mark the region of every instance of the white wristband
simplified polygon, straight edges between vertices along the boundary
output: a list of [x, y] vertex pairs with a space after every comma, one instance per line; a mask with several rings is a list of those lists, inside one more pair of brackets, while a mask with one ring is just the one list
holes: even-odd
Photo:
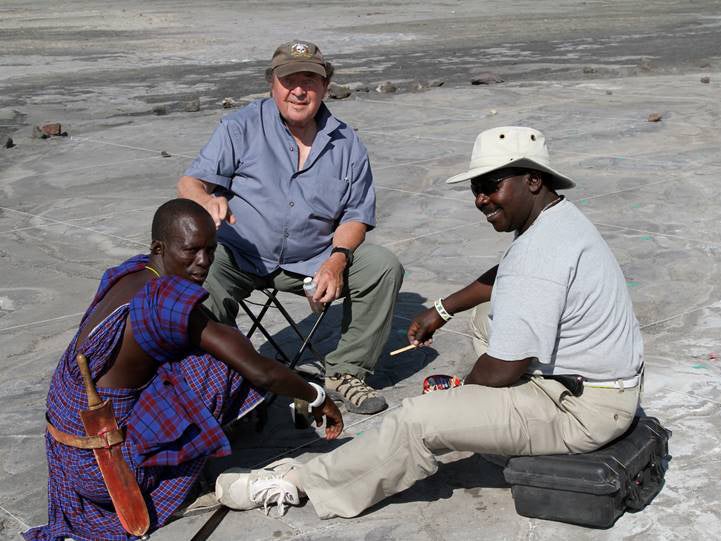
[[311, 402], [309, 404], [309, 409], [315, 408], [321, 406], [325, 401], [326, 397], [326, 393], [323, 387], [317, 384], [312, 382], [307, 382], [316, 390], [317, 394], [316, 398]]
[[434, 306], [437, 312], [444, 321], [448, 321], [454, 317], [447, 312], [442, 303], [442, 299], [440, 298], [434, 302]]

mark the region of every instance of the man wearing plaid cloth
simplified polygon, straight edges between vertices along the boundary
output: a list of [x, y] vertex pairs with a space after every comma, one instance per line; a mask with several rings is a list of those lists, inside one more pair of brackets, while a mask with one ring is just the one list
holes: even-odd
[[115, 418], [125, 437], [121, 444], [123, 458], [137, 481], [150, 518], [150, 531], [164, 525], [187, 498], [207, 459], [231, 454], [230, 444], [221, 427], [225, 423], [243, 416], [263, 400], [265, 390], [310, 401], [318, 424], [326, 417], [326, 438], [336, 438], [342, 430], [342, 417], [333, 402], [326, 399], [322, 387], [310, 384], [278, 362], [260, 356], [237, 329], [210, 320], [201, 304], [208, 294], [202, 287], [216, 249], [215, 227], [211, 217], [198, 203], [178, 198], [161, 206], [153, 218], [151, 254], [136, 256], [105, 272], [98, 290], [76, 333], [53, 374], [47, 400], [48, 524], [23, 533], [26, 540], [52, 540], [70, 537], [78, 541], [103, 539], [126, 540], [130, 537], [121, 525], [92, 450], [68, 445], [87, 436], [78, 412], [88, 409], [88, 401], [76, 357], [80, 352], [87, 357], [90, 371], [101, 399], [111, 401]]

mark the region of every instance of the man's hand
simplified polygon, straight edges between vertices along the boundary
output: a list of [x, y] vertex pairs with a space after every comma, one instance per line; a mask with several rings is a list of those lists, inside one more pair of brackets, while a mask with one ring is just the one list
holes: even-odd
[[312, 408], [312, 413], [316, 421], [317, 426], [322, 426], [323, 422], [323, 416], [326, 419], [325, 438], [329, 440], [335, 439], [342, 433], [344, 425], [341, 413], [335, 404], [331, 399], [327, 398], [320, 407]]
[[315, 275], [314, 282], [316, 285], [316, 291], [312, 299], [316, 302], [326, 303], [331, 302], [341, 296], [344, 284], [343, 275], [346, 265], [346, 257], [341, 253], [335, 253], [325, 261]]
[[230, 225], [237, 223], [234, 215], [230, 212], [227, 198], [222, 196], [213, 196], [212, 193], [218, 186], [194, 177], [188, 176], [182, 176], [179, 180], [177, 186], [177, 191], [179, 196], [184, 198], [191, 199], [205, 208], [211, 216], [217, 229], [226, 220]]
[[446, 323], [437, 312], [435, 308], [429, 308], [414, 318], [408, 329], [407, 335], [409, 343], [416, 346], [426, 346], [432, 344], [432, 337], [435, 331], [441, 327]]
[[[313, 297], [314, 302], [328, 303], [338, 298], [342, 295], [344, 284], [343, 274], [348, 262], [344, 253], [335, 252], [327, 259], [316, 273], [314, 279], [316, 287], [316, 292]], [[333, 246], [346, 248], [353, 252], [364, 240], [367, 227], [363, 222], [348, 221], [338, 226], [333, 236]]]
[[206, 209], [211, 216], [217, 229], [219, 228], [223, 221], [227, 221], [231, 225], [236, 223], [235, 216], [230, 211], [227, 198], [222, 196], [209, 196], [201, 205]]

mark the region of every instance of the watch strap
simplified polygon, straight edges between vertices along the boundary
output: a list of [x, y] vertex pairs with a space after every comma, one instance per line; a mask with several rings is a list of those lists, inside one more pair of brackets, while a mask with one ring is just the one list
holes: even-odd
[[353, 260], [353, 252], [348, 248], [336, 246], [332, 248], [331, 255], [335, 253], [342, 253], [346, 256], [346, 260], [347, 264], [348, 265], [352, 264]]

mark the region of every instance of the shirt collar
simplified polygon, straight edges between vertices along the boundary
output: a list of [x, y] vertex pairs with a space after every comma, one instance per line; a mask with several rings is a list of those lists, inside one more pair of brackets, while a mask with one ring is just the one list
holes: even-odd
[[[316, 136], [321, 133], [327, 135], [329, 139], [331, 135], [340, 125], [340, 121], [334, 117], [324, 102], [322, 102], [315, 117], [318, 131]], [[282, 127], [287, 128], [273, 98], [271, 97], [266, 99], [268, 99], [275, 117]]]
[[329, 135], [340, 126], [340, 122], [332, 114], [323, 101], [320, 106], [320, 107], [315, 117], [319, 133], [324, 133]]

